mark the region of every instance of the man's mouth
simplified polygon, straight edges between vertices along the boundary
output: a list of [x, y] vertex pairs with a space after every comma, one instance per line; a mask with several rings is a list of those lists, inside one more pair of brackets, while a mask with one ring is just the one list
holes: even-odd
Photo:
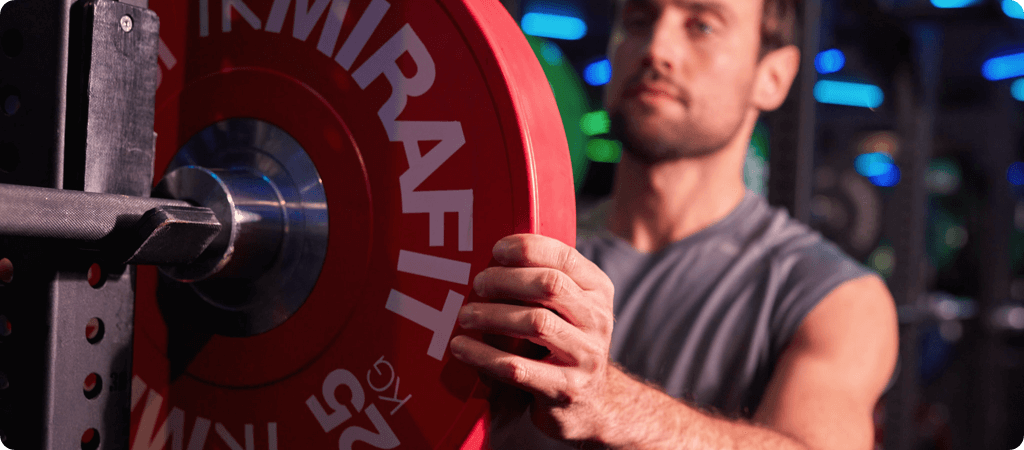
[[638, 83], [627, 89], [624, 93], [624, 97], [630, 98], [628, 97], [648, 98], [652, 99], [659, 98], [677, 100], [678, 96], [674, 94], [670, 87], [656, 84], [642, 83]]

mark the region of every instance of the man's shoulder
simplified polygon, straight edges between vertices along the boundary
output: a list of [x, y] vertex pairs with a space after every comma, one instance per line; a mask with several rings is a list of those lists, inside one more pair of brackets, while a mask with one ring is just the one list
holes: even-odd
[[[748, 191], [743, 200], [723, 219], [667, 247], [663, 253], [669, 254], [710, 247], [727, 249], [726, 253], [739, 254], [755, 258], [791, 255], [806, 255], [810, 257], [823, 252], [828, 254], [838, 250], [817, 232], [789, 215], [785, 209], [769, 205], [764, 197]], [[578, 206], [579, 212], [577, 219], [577, 247], [607, 246], [616, 244], [607, 228], [611, 204], [611, 200], [606, 200]]]
[[747, 241], [747, 247], [752, 251], [760, 251], [775, 264], [789, 265], [799, 263], [812, 265], [841, 263], [850, 264], [859, 264], [834, 243], [806, 224], [792, 217], [785, 208], [771, 206], [762, 198], [758, 198], [759, 206], [754, 213], [748, 215], [747, 232], [743, 235]]
[[[818, 232], [790, 215], [786, 209], [770, 205], [764, 197], [750, 191], [733, 211], [719, 222], [666, 248], [657, 257], [661, 259], [688, 259], [697, 251], [705, 265], [715, 260], [724, 268], [738, 264], [766, 268], [773, 276], [823, 278], [829, 273], [840, 273], [852, 277], [863, 276], [871, 272]], [[589, 259], [608, 252], [612, 256], [625, 257], [633, 254], [622, 249], [626, 246], [607, 231], [607, 223], [611, 204], [608, 200], [581, 207], [577, 222], [577, 248]]]

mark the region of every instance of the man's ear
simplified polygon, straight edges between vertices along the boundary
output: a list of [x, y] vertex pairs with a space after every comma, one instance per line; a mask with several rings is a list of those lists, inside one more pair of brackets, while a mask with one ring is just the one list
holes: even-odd
[[772, 51], [763, 56], [757, 67], [752, 94], [753, 105], [760, 111], [770, 111], [778, 108], [785, 100], [799, 68], [800, 50], [794, 45], [788, 45]]

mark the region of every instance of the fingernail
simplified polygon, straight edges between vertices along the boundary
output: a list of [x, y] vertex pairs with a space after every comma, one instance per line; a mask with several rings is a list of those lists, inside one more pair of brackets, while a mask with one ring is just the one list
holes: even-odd
[[473, 289], [476, 294], [481, 297], [484, 297], [484, 284], [485, 282], [483, 278], [484, 272], [480, 272], [474, 279], [473, 284]]
[[461, 342], [460, 336], [456, 336], [450, 340], [449, 347], [453, 356], [457, 358], [461, 359], [463, 352], [463, 348]]
[[469, 328], [472, 323], [472, 317], [474, 314], [475, 307], [471, 304], [467, 304], [461, 308], [458, 317], [458, 321], [460, 325], [464, 328]]
[[507, 258], [507, 255], [511, 248], [511, 243], [505, 239], [501, 239], [494, 246], [492, 250], [492, 254], [496, 260], [501, 261]]

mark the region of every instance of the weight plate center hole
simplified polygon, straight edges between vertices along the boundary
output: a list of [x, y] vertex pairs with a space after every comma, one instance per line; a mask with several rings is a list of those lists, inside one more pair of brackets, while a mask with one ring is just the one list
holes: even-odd
[[[328, 226], [327, 204], [320, 175], [305, 149], [288, 133], [270, 123], [248, 118], [234, 118], [212, 124], [191, 138], [173, 159], [154, 192], [154, 196], [178, 199], [212, 209], [223, 229], [200, 257], [188, 265], [160, 267], [161, 272], [172, 280], [188, 285], [192, 295], [210, 308], [191, 302], [177, 302], [192, 310], [172, 313], [177, 316], [201, 315], [215, 334], [238, 337], [263, 333], [285, 322], [304, 302], [316, 283], [326, 254]], [[177, 312], [178, 305], [163, 304]]]

